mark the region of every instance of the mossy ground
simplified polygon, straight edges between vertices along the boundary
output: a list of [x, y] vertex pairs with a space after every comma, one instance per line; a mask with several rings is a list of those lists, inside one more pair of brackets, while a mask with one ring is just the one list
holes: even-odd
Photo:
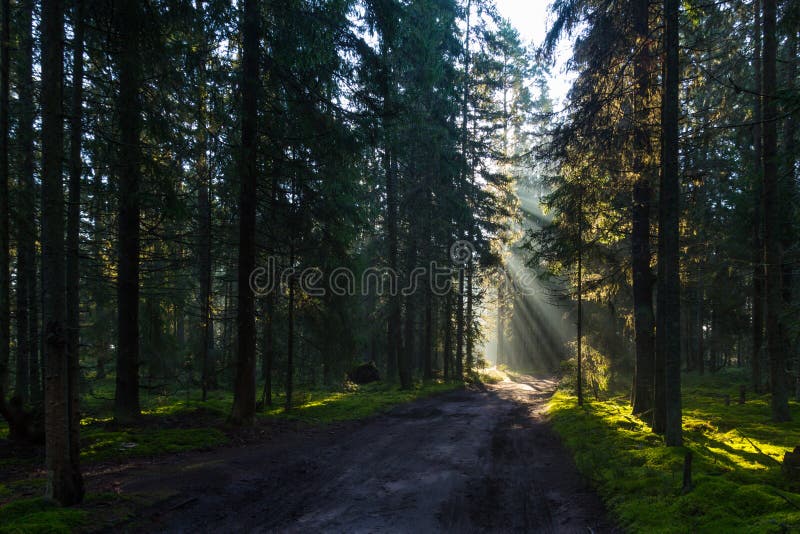
[[[739, 385], [748, 382], [744, 373], [734, 370], [704, 377], [685, 376], [683, 389], [684, 447], [666, 448], [661, 437], [651, 433], [646, 423], [630, 415], [630, 405], [626, 397], [588, 401], [582, 409], [578, 407], [574, 396], [564, 391], [557, 392], [549, 406], [554, 427], [574, 454], [578, 467], [594, 484], [624, 528], [634, 532], [662, 533], [795, 532], [800, 532], [800, 494], [781, 474], [780, 463], [784, 453], [800, 444], [800, 406], [791, 402], [793, 422], [776, 424], [770, 421], [769, 395], [754, 396], [750, 392], [744, 405], [737, 404]], [[682, 492], [683, 462], [687, 449], [693, 452], [693, 488], [688, 492]], [[725, 406], [725, 395], [730, 395], [731, 405]]]
[[148, 504], [147, 500], [106, 493], [88, 494], [79, 507], [66, 508], [40, 497], [17, 499], [0, 507], [0, 534], [43, 533], [52, 534], [78, 532], [86, 530], [96, 530], [111, 529], [121, 522], [134, 518], [137, 507]]
[[262, 416], [298, 420], [313, 423], [327, 423], [365, 418], [400, 404], [458, 388], [464, 385], [453, 382], [433, 381], [425, 383], [419, 382], [410, 390], [401, 390], [394, 386], [381, 383], [375, 383], [354, 387], [349, 391], [340, 392], [334, 391], [307, 391], [294, 398], [303, 402], [288, 412], [283, 411], [284, 397], [280, 396], [273, 400], [273, 406], [267, 409]]
[[80, 509], [59, 507], [54, 503], [41, 498], [16, 500], [0, 507], [0, 533], [68, 533], [84, 524], [88, 517], [88, 512]]
[[[151, 457], [180, 452], [213, 448], [229, 443], [236, 432], [225, 423], [233, 399], [229, 392], [213, 391], [205, 402], [200, 401], [200, 391], [181, 392], [173, 395], [149, 394], [142, 397], [142, 420], [135, 426], [117, 426], [112, 419], [112, 382], [93, 384], [93, 391], [86, 397], [82, 407], [84, 417], [81, 422], [81, 458], [84, 465], [108, 461], [121, 462], [138, 457]], [[0, 534], [8, 532], [70, 532], [83, 526], [113, 525], [116, 518], [124, 519], [133, 508], [131, 503], [117, 495], [88, 495], [85, 504], [77, 508], [60, 508], [43, 499], [30, 497], [44, 493], [44, 479], [33, 473], [41, 462], [40, 458], [2, 458], [0, 462], [9, 462], [16, 474], [27, 474], [23, 480], [13, 475], [0, 477]], [[323, 424], [366, 418], [403, 403], [462, 387], [460, 383], [433, 381], [415, 384], [411, 390], [400, 390], [395, 385], [376, 383], [363, 386], [350, 386], [345, 390], [300, 390], [294, 395], [295, 407], [288, 412], [283, 411], [284, 397], [277, 394], [272, 405], [258, 414], [258, 422], [268, 424], [272, 421], [291, 420], [307, 424]], [[4, 438], [8, 428], [0, 423], [0, 438]]]

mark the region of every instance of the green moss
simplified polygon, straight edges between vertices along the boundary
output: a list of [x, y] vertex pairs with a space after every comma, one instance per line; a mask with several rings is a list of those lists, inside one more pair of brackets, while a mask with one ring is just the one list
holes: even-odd
[[209, 448], [225, 444], [228, 440], [227, 436], [219, 430], [214, 428], [199, 428], [185, 429], [181, 428], [165, 429], [145, 429], [131, 428], [126, 430], [112, 431], [101, 429], [94, 429], [83, 432], [81, 456], [83, 460], [92, 461], [133, 457], [145, 457], [168, 453], [172, 453]]
[[200, 400], [202, 393], [198, 390], [193, 390], [189, 392], [178, 392], [172, 395], [151, 395], [143, 405], [142, 414], [156, 416], [170, 416], [198, 412], [205, 416], [211, 417], [224, 418], [228, 416], [233, 399], [232, 393], [225, 391], [214, 391], [208, 392], [206, 401]]
[[[229, 392], [210, 392], [206, 402], [199, 401], [199, 391], [172, 395], [150, 395], [142, 400], [144, 417], [157, 426], [168, 427], [172, 421], [181, 421], [183, 426], [197, 424], [200, 428], [138, 428], [108, 429], [111, 420], [109, 407], [104, 405], [110, 384], [102, 381], [95, 387], [86, 411], [87, 415], [82, 421], [82, 460], [89, 461], [142, 457], [214, 447], [225, 443], [229, 440], [217, 426], [223, 426], [229, 413], [232, 398]], [[418, 383], [410, 390], [400, 390], [396, 386], [379, 383], [353, 387], [348, 391], [314, 390], [296, 392], [295, 407], [288, 414], [283, 411], [284, 397], [279, 394], [275, 396], [273, 406], [260, 414], [261, 417], [300, 420], [312, 423], [325, 423], [365, 418], [402, 403], [461, 387], [459, 383], [434, 382]]]
[[[261, 417], [300, 420], [311, 423], [325, 423], [365, 418], [402, 403], [461, 387], [458, 383], [431, 382], [416, 384], [412, 390], [400, 390], [395, 386], [378, 383], [352, 388], [351, 392], [317, 390], [298, 392], [295, 397], [296, 407], [286, 414], [283, 410], [284, 399], [279, 394], [274, 400], [273, 407], [260, 414]], [[217, 428], [205, 426], [198, 428], [139, 428], [135, 427], [110, 430], [106, 426], [110, 419], [106, 414], [100, 413], [82, 420], [82, 460], [89, 461], [153, 456], [162, 454], [209, 448], [221, 445], [228, 441], [227, 436]], [[213, 392], [205, 403], [191, 398], [152, 397], [142, 413], [153, 422], [163, 426], [161, 422], [167, 423], [173, 418], [181, 418], [183, 422], [195, 420], [204, 425], [223, 425], [230, 409], [230, 394]]]
[[136, 510], [150, 505], [157, 500], [150, 495], [136, 495], [128, 496], [115, 493], [88, 493], [80, 505], [70, 508], [59, 507], [53, 502], [41, 498], [16, 500], [0, 507], [0, 534], [9, 533], [48, 533], [71, 532], [86, 530], [96, 531], [111, 529], [134, 518]]
[[[202, 408], [211, 411], [224, 415], [228, 414], [232, 400], [232, 393], [220, 390], [208, 392], [207, 402], [201, 402], [201, 390], [194, 388], [188, 390], [142, 390], [140, 397], [140, 404], [144, 415], [173, 415]], [[91, 382], [91, 391], [81, 399], [81, 410], [85, 415], [84, 424], [110, 421], [112, 416], [115, 385], [114, 379], [112, 377]]]
[[[779, 463], [785, 451], [793, 449], [800, 439], [800, 407], [792, 403], [794, 422], [777, 424], [770, 421], [770, 410], [767, 396], [751, 396], [744, 405], [737, 404], [739, 385], [746, 382], [746, 376], [733, 372], [700, 378], [691, 376], [686, 378], [683, 392], [685, 448], [664, 448], [662, 438], [653, 434], [646, 423], [630, 415], [630, 405], [625, 397], [589, 402], [584, 408], [579, 408], [574, 397], [563, 391], [557, 392], [549, 405], [554, 427], [574, 454], [577, 467], [591, 479], [623, 526], [634, 532], [777, 532], [800, 531], [800, 495], [793, 493], [781, 473]], [[683, 460], [687, 449], [694, 454], [692, 491], [682, 493]], [[725, 405], [725, 395], [734, 400], [730, 406]]]
[[[404, 391], [391, 384], [377, 383], [354, 387], [350, 390], [315, 389], [295, 392], [294, 397], [295, 408], [288, 414], [283, 414], [284, 395], [279, 392], [273, 396], [273, 405], [263, 412], [262, 416], [298, 419], [314, 422], [327, 422], [358, 419], [369, 416], [402, 403], [462, 387], [461, 383], [437, 381], [415, 383], [413, 389]], [[209, 392], [205, 402], [199, 400], [200, 390], [187, 391], [143, 393], [141, 401], [143, 415], [155, 418], [168, 418], [172, 416], [183, 416], [197, 412], [209, 419], [221, 422], [225, 420], [230, 412], [232, 397], [231, 392], [219, 391]], [[92, 384], [92, 393], [82, 401], [82, 410], [86, 415], [82, 422], [84, 435], [96, 426], [112, 422], [114, 381], [111, 377]], [[493, 377], [487, 375], [486, 380], [491, 381]]]
[[315, 423], [326, 423], [340, 421], [361, 419], [389, 409], [400, 404], [463, 387], [460, 383], [448, 382], [431, 382], [429, 383], [417, 383], [413, 389], [407, 390], [398, 389], [397, 386], [376, 383], [360, 386], [353, 391], [339, 392], [312, 391], [298, 394], [298, 398], [303, 398], [303, 404], [297, 406], [287, 413], [282, 410], [283, 398], [277, 398], [272, 408], [264, 412], [263, 416], [292, 419]]
[[4, 484], [0, 484], [0, 505], [10, 501], [16, 498], [40, 494], [44, 494], [45, 482], [44, 478], [23, 478], [23, 479], [8, 481]]
[[0, 533], [68, 533], [85, 524], [88, 519], [88, 513], [82, 510], [70, 508], [63, 508], [50, 501], [41, 498], [17, 500], [0, 507]]

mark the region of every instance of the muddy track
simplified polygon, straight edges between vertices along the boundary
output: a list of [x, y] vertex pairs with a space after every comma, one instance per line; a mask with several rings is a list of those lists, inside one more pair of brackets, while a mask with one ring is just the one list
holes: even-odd
[[[279, 437], [270, 443], [192, 454], [113, 474], [115, 489], [124, 493], [159, 495], [158, 502], [142, 511], [138, 519], [126, 526], [128, 531], [165, 532], [615, 532], [599, 499], [579, 476], [570, 457], [548, 425], [542, 411], [555, 386], [554, 381], [530, 378], [518, 383], [505, 382], [482, 389], [454, 392], [405, 405], [367, 421]], [[101, 476], [94, 484], [102, 489], [104, 480]]]

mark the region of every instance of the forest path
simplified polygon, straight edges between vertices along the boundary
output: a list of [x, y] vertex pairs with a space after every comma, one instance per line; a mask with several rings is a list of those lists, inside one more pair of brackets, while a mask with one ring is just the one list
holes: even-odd
[[114, 475], [115, 487], [125, 493], [145, 493], [164, 496], [128, 528], [150, 532], [510, 532], [615, 532], [615, 528], [607, 518], [602, 503], [577, 472], [571, 458], [549, 426], [543, 413], [556, 385], [554, 380], [525, 378], [516, 383], [508, 381], [476, 389], [453, 392], [407, 404], [366, 421], [283, 436], [267, 444], [236, 447], [176, 457]]

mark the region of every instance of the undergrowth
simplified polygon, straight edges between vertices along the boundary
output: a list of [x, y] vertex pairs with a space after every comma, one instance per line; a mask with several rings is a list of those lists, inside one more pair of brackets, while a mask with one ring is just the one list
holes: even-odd
[[59, 507], [53, 502], [40, 498], [16, 500], [0, 507], [0, 533], [6, 534], [29, 533], [69, 533], [87, 522], [88, 512], [80, 509]]
[[[800, 406], [792, 402], [793, 423], [774, 423], [770, 421], [769, 395], [750, 397], [743, 406], [737, 403], [739, 386], [746, 383], [745, 375], [734, 370], [709, 377], [686, 376], [683, 389], [683, 426], [685, 447], [665, 448], [662, 438], [652, 433], [645, 422], [630, 415], [631, 407], [626, 397], [589, 401], [580, 409], [574, 396], [562, 390], [556, 393], [549, 406], [554, 427], [574, 454], [577, 467], [590, 479], [624, 528], [634, 532], [709, 532], [800, 532], [800, 496], [781, 473], [780, 464], [784, 453], [800, 443]], [[693, 452], [693, 485], [690, 491], [682, 492], [682, 472], [686, 450]], [[726, 395], [733, 400], [728, 407], [725, 403]]]

